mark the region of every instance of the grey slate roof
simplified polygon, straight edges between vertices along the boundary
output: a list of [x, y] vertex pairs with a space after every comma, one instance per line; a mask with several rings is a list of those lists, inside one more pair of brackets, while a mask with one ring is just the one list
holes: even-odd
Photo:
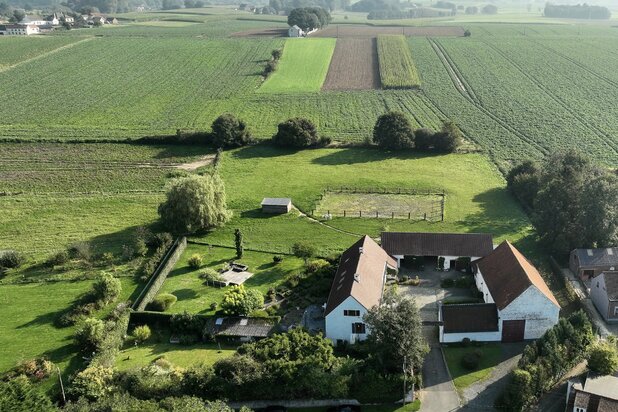
[[286, 206], [291, 203], [291, 199], [289, 198], [264, 198], [261, 204], [261, 205], [280, 206]]
[[466, 233], [427, 233], [405, 232], [383, 232], [381, 235], [381, 244], [385, 251], [391, 255], [430, 256], [450, 256], [473, 257], [483, 257], [492, 252], [493, 248], [492, 234]]
[[[614, 301], [618, 301], [618, 271], [607, 271], [603, 273], [605, 281], [605, 285], [608, 297], [609, 300]], [[618, 388], [617, 391], [618, 394]]]
[[573, 251], [578, 258], [580, 266], [610, 266], [614, 265], [618, 266], [618, 246], [613, 248], [582, 249], [576, 249]]
[[453, 304], [451, 305], [442, 305], [440, 308], [444, 325], [444, 333], [458, 333], [487, 332], [498, 331], [498, 312], [495, 304]]
[[211, 320], [206, 327], [209, 332], [217, 336], [242, 337], [263, 338], [268, 336], [274, 328], [274, 324], [270, 319], [258, 318], [234, 317], [225, 317]]

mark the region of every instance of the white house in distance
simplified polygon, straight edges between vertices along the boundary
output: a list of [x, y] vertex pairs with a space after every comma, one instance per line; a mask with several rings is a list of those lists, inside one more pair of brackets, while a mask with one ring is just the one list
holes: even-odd
[[0, 35], [11, 35], [16, 36], [37, 34], [41, 32], [38, 26], [30, 24], [26, 25], [20, 24], [9, 24], [5, 25], [0, 25]]
[[380, 304], [383, 294], [388, 269], [397, 270], [396, 261], [391, 257], [373, 240], [368, 236], [364, 236], [342, 254], [336, 274], [333, 281], [325, 309], [325, 335], [335, 343], [347, 342], [352, 343], [366, 339], [369, 332], [362, 318], [371, 308]]
[[512, 342], [539, 338], [546, 330], [558, 323], [560, 306], [556, 299], [536, 268], [509, 242], [505, 241], [487, 256], [473, 262], [476, 268], [475, 279], [477, 289], [483, 294], [484, 304], [476, 304], [440, 305], [440, 342], [446, 343], [459, 342], [465, 338], [478, 341], [493, 341]]
[[292, 25], [288, 30], [288, 37], [298, 38], [299, 37], [303, 37], [305, 36], [305, 32], [299, 27], [296, 25]]

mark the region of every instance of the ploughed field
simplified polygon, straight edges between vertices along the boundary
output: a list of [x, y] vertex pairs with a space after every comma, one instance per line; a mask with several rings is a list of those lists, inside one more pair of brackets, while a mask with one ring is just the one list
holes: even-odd
[[334, 90], [362, 90], [379, 89], [381, 85], [378, 58], [375, 38], [342, 38], [337, 40], [336, 46], [330, 63], [329, 70], [322, 88], [323, 91]]

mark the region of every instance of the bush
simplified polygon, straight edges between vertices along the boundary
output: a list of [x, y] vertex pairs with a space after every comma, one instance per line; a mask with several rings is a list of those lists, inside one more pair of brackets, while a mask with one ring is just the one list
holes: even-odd
[[459, 128], [451, 121], [444, 121], [441, 131], [433, 135], [434, 145], [434, 149], [437, 151], [449, 153], [455, 152], [461, 145], [463, 141], [463, 136]]
[[306, 263], [305, 264], [305, 269], [306, 273], [310, 274], [315, 273], [326, 268], [326, 267], [330, 266], [330, 263], [325, 260], [321, 259], [314, 259], [316, 260], [311, 260]]
[[142, 326], [137, 326], [133, 331], [133, 336], [138, 343], [141, 343], [145, 341], [151, 337], [151, 330], [149, 326], [147, 325], [140, 325]]
[[47, 259], [45, 262], [45, 266], [52, 268], [56, 266], [60, 266], [66, 264], [69, 260], [69, 255], [67, 251], [66, 250], [62, 250], [55, 253], [49, 257]]
[[279, 146], [299, 148], [304, 148], [314, 146], [318, 143], [318, 133], [315, 125], [310, 120], [302, 118], [293, 118], [278, 124], [278, 131], [272, 138], [273, 143]]
[[264, 297], [260, 292], [254, 289], [247, 289], [242, 285], [230, 287], [228, 291], [225, 294], [221, 306], [225, 313], [229, 315], [234, 315], [245, 316], [254, 310], [261, 309], [264, 303]]
[[470, 338], [464, 337], [461, 342], [461, 346], [465, 348], [469, 346], [471, 342]]
[[591, 348], [589, 353], [588, 364], [589, 369], [603, 375], [613, 375], [618, 369], [618, 351], [615, 344], [608, 342], [601, 343], [598, 343]]
[[206, 281], [212, 282], [223, 281], [223, 279], [220, 273], [210, 268], [206, 268], [200, 273], [199, 278], [200, 278]]
[[281, 58], [283, 50], [281, 49], [274, 49], [271, 53], [273, 60], [278, 60]]
[[112, 393], [113, 389], [112, 385], [113, 373], [113, 369], [111, 368], [99, 366], [90, 366], [77, 374], [71, 383], [69, 393], [71, 397], [76, 399], [82, 397], [92, 400], [98, 399]]
[[197, 254], [194, 254], [189, 258], [188, 263], [189, 267], [190, 267], [195, 270], [200, 268], [202, 265], [203, 261], [202, 256], [196, 253]]
[[455, 282], [452, 278], [445, 278], [447, 279], [443, 279], [440, 284], [441, 288], [450, 288], [454, 286]]
[[74, 259], [78, 259], [82, 260], [86, 262], [91, 262], [93, 255], [92, 249], [90, 243], [82, 241], [83, 242], [78, 242], [74, 243], [68, 247], [68, 252], [70, 257]]
[[301, 258], [305, 260], [305, 262], [316, 254], [316, 250], [314, 246], [309, 244], [305, 242], [296, 242], [292, 247], [292, 252], [296, 257]]
[[120, 294], [122, 290], [122, 286], [120, 280], [108, 273], [103, 273], [95, 282], [93, 285], [93, 291], [94, 299], [103, 302], [105, 305], [115, 300]]
[[177, 301], [177, 297], [172, 294], [165, 293], [157, 295], [152, 302], [150, 302], [148, 306], [149, 310], [160, 312], [163, 312], [167, 310]]
[[24, 256], [20, 253], [14, 250], [8, 250], [0, 253], [0, 268], [18, 268], [23, 264], [25, 260]]
[[403, 113], [392, 111], [382, 115], [378, 118], [373, 130], [373, 142], [383, 149], [394, 150], [408, 149], [414, 147], [414, 132], [411, 123]]
[[278, 264], [282, 262], [283, 260], [283, 256], [279, 255], [275, 255], [274, 257], [273, 255], [273, 263]]
[[211, 136], [213, 145], [216, 147], [240, 147], [251, 143], [253, 139], [251, 134], [248, 129], [245, 122], [230, 113], [225, 113], [218, 117], [212, 124], [212, 131]]
[[175, 314], [171, 317], [170, 322], [170, 328], [173, 333], [180, 335], [188, 335], [201, 336], [204, 323], [202, 318], [194, 314], [191, 314], [186, 311], [180, 314]]
[[95, 318], [86, 318], [76, 331], [74, 337], [75, 342], [82, 352], [88, 354], [98, 351], [105, 335], [105, 326], [102, 320]]
[[19, 363], [19, 365], [7, 373], [6, 377], [24, 375], [31, 379], [39, 381], [49, 377], [53, 373], [55, 364], [44, 358], [36, 358], [28, 360]]
[[264, 77], [268, 77], [272, 72], [276, 71], [277, 65], [277, 61], [275, 60], [270, 60], [272, 61], [268, 61], [266, 65], [262, 74]]
[[474, 350], [476, 351], [466, 353], [462, 358], [461, 363], [464, 368], [468, 370], [474, 370], [478, 369], [479, 363], [482, 357], [482, 352], [479, 350]]

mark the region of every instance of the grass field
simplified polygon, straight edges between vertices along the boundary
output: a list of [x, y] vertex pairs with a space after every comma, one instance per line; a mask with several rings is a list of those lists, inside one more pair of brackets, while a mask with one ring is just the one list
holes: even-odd
[[420, 79], [412, 57], [408, 43], [404, 36], [378, 36], [377, 41], [377, 45], [381, 83], [384, 89], [400, 89], [411, 88], [420, 86]]
[[277, 69], [264, 83], [258, 90], [262, 93], [285, 93], [318, 92], [321, 88], [326, 76], [336, 43], [335, 39], [300, 38], [287, 40]]
[[189, 244], [175, 268], [169, 275], [159, 293], [171, 293], [177, 297], [178, 301], [170, 308], [169, 312], [180, 313], [186, 311], [193, 313], [214, 314], [215, 310], [209, 308], [212, 303], [220, 304], [226, 289], [204, 285], [204, 281], [198, 277], [202, 269], [195, 270], [189, 267], [187, 261], [195, 253], [202, 255], [204, 260], [204, 267], [218, 270], [227, 262], [235, 261], [249, 266], [249, 271], [255, 274], [243, 284], [249, 288], [256, 288], [265, 295], [270, 287], [274, 287], [283, 282], [286, 276], [302, 271], [303, 261], [289, 255], [279, 264], [273, 264], [273, 254], [246, 251], [242, 259], [236, 259], [235, 249], [227, 248], [210, 247], [202, 245]]
[[[443, 348], [446, 361], [455, 386], [460, 391], [479, 381], [486, 379], [489, 377], [493, 369], [502, 359], [502, 354], [500, 344], [488, 344], [477, 348], [471, 347], [467, 348], [459, 347], [445, 347]], [[477, 370], [471, 371], [464, 368], [461, 363], [463, 356], [467, 353], [473, 352], [476, 349], [480, 349], [483, 354], [479, 363]]]

